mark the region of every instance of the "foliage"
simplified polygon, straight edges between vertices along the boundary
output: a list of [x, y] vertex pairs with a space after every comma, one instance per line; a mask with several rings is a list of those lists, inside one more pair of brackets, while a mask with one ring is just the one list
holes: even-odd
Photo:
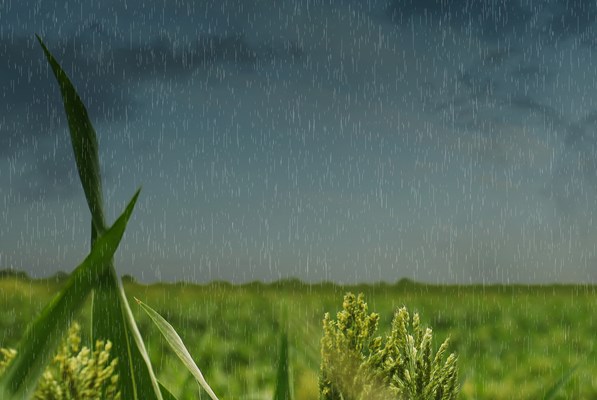
[[[295, 400], [317, 400], [323, 315], [328, 310], [334, 318], [345, 292], [364, 293], [370, 312], [379, 312], [378, 334], [384, 337], [390, 332], [390, 324], [396, 310], [407, 303], [409, 311], [417, 309], [423, 323], [433, 328], [435, 350], [448, 335], [450, 339], [449, 352], [457, 352], [461, 388], [459, 400], [474, 400], [542, 399], [575, 365], [580, 364], [574, 375], [561, 386], [552, 400], [597, 400], [597, 349], [594, 338], [597, 327], [594, 308], [597, 297], [597, 286], [441, 286], [418, 284], [405, 288], [393, 284], [348, 286], [321, 284], [280, 286], [276, 284], [155, 284], [124, 284], [131, 302], [134, 296], [149, 304], [175, 326], [213, 390], [224, 399], [271, 399], [274, 393], [281, 321], [285, 321], [284, 329], [288, 334]], [[26, 325], [61, 286], [53, 282], [28, 282], [15, 279], [0, 279], [0, 347], [15, 347]], [[142, 333], [157, 376], [179, 400], [196, 400], [197, 384], [162, 338], [160, 333], [140, 307], [133, 307], [134, 316]], [[83, 339], [89, 343], [90, 309], [85, 305], [77, 319], [81, 323]], [[290, 318], [284, 319], [284, 310], [291, 310]]]
[[276, 400], [292, 400], [294, 397], [292, 383], [293, 382], [290, 367], [288, 351], [288, 338], [286, 332], [283, 332], [280, 336], [280, 340], [278, 364], [277, 371], [276, 386], [273, 399]]
[[412, 334], [409, 333], [410, 316], [406, 308], [401, 308], [394, 316], [390, 333], [384, 340], [379, 336], [374, 336], [378, 328], [379, 315], [375, 313], [368, 314], [368, 308], [362, 293], [356, 298], [351, 292], [344, 296], [343, 310], [338, 313], [335, 322], [327, 312], [323, 322], [324, 336], [321, 341], [321, 360], [320, 399], [327, 400], [369, 399], [448, 400], [456, 400], [458, 393], [458, 382], [457, 359], [454, 354], [449, 355], [444, 363], [443, 359], [448, 345], [448, 339], [443, 343], [433, 358], [432, 354], [432, 329], [422, 330], [418, 314], [414, 314], [412, 321]]
[[18, 352], [0, 379], [0, 399], [29, 399], [63, 332], [80, 310], [89, 294], [93, 294], [92, 336], [108, 338], [114, 341], [114, 353], [120, 362], [117, 366], [123, 399], [162, 400], [163, 396], [156, 378], [121, 284], [114, 267], [113, 256], [121, 240], [139, 194], [139, 189], [134, 195], [125, 210], [111, 227], [106, 223], [103, 210], [102, 189], [96, 134], [83, 103], [67, 75], [39, 37], [37, 37], [59, 86], [68, 122], [76, 164], [91, 215], [91, 252], [70, 276], [63, 287], [45, 307], [37, 318], [29, 324], [18, 346]]
[[171, 324], [164, 319], [160, 314], [144, 303], [137, 299], [135, 299], [136, 301], [147, 314], [155, 325], [160, 331], [170, 347], [177, 355], [187, 369], [213, 400], [219, 400], [205, 379], [202, 373], [195, 363], [192, 357], [178, 334]]
[[[121, 400], [121, 395], [118, 386], [118, 376], [115, 372], [117, 363], [116, 359], [110, 360], [110, 351], [113, 344], [109, 341], [96, 340], [95, 347], [92, 351], [86, 346], [81, 347], [80, 328], [79, 323], [73, 323], [66, 338], [63, 342], [58, 353], [53, 359], [53, 363], [46, 368], [34, 393], [34, 400]], [[0, 375], [12, 361], [18, 353], [13, 349], [2, 349], [0, 351]]]
[[17, 278], [23, 280], [29, 280], [30, 278], [28, 274], [26, 272], [18, 270], [12, 269], [0, 269], [0, 279], [11, 278]]

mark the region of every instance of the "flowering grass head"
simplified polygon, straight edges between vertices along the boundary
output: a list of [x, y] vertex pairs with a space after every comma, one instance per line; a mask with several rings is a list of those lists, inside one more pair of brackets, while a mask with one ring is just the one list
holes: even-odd
[[[118, 386], [118, 376], [116, 372], [117, 360], [110, 357], [110, 352], [112, 345], [110, 341], [96, 341], [94, 350], [85, 346], [81, 347], [80, 327], [77, 323], [73, 323], [68, 333], [52, 363], [46, 368], [34, 393], [33, 398], [37, 400], [121, 400], [121, 395]], [[0, 349], [0, 375], [16, 355], [17, 351], [10, 349]]]
[[[412, 320], [406, 308], [401, 308], [395, 313], [389, 334], [384, 338], [375, 335], [380, 317], [375, 313], [368, 314], [367, 305], [362, 294], [357, 297], [351, 293], [344, 296], [343, 310], [338, 312], [336, 320], [332, 320], [329, 314], [325, 315], [323, 322], [324, 334], [321, 344], [320, 399], [325, 400], [353, 399], [358, 400], [365, 399], [452, 400], [456, 399], [459, 391], [458, 382], [457, 357], [452, 353], [443, 361], [448, 345], [447, 339], [433, 356], [432, 348], [432, 330], [428, 328], [422, 330], [419, 315], [415, 313]], [[412, 332], [408, 329], [412, 322]]]

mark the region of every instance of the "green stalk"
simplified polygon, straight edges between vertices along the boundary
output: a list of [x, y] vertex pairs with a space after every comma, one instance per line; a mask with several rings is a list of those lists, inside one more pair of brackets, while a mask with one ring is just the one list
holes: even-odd
[[290, 373], [290, 368], [288, 346], [288, 337], [285, 331], [283, 332], [280, 337], [279, 358], [277, 372], [276, 387], [273, 400], [292, 400], [294, 396], [293, 395], [292, 381]]

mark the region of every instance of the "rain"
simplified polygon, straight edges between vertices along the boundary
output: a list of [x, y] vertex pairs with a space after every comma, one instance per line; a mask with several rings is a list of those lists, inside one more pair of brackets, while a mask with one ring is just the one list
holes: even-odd
[[[321, 326], [325, 311], [334, 317], [346, 292], [365, 292], [370, 311], [381, 312], [379, 334], [387, 332], [393, 312], [404, 305], [433, 327], [435, 349], [450, 335], [460, 363], [460, 398], [513, 398], [509, 388], [534, 375], [548, 376], [546, 383], [524, 386], [521, 393], [538, 399], [549, 392], [549, 384], [564, 378], [562, 398], [591, 399], [597, 395], [595, 346], [588, 336], [597, 325], [589, 310], [595, 299], [597, 263], [597, 5], [583, 0], [301, 0], [171, 0], [24, 2], [2, 0], [0, 10], [0, 276], [19, 276], [34, 282], [52, 282], [53, 294], [90, 252], [91, 219], [73, 154], [60, 89], [35, 36], [39, 35], [70, 78], [87, 109], [97, 135], [107, 226], [116, 220], [138, 188], [142, 189], [113, 262], [118, 276], [125, 276], [125, 288], [171, 321], [220, 398], [273, 398], [276, 358], [260, 359], [252, 345], [279, 351], [271, 327], [248, 334], [255, 318], [287, 328], [296, 398], [317, 398]], [[30, 320], [51, 297], [37, 304], [24, 292], [13, 296], [5, 285], [0, 304], [8, 310], [0, 324], [0, 347], [15, 346], [27, 322], [18, 320], [21, 306]], [[184, 370], [131, 298], [130, 302], [153, 361]], [[171, 379], [177, 398], [197, 398], [190, 372], [168, 373], [157, 367], [159, 377]], [[507, 365], [508, 329], [529, 342]], [[301, 335], [287, 318], [293, 307], [313, 344], [300, 348]], [[251, 303], [254, 314], [225, 315], [228, 309], [242, 308]], [[467, 306], [457, 312], [449, 308], [460, 291]], [[190, 305], [167, 305], [175, 297], [197, 299]], [[566, 307], [574, 307], [583, 323], [566, 317]], [[553, 323], [554, 328], [542, 336], [535, 333]], [[482, 352], [481, 373], [473, 362]], [[259, 367], [246, 368], [257, 357]], [[552, 321], [539, 317], [554, 312]], [[507, 316], [510, 306], [520, 314]], [[8, 301], [16, 295], [24, 304]]]

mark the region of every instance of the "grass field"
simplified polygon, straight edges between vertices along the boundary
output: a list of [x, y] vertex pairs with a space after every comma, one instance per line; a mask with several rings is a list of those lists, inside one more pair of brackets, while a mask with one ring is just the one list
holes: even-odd
[[[597, 399], [597, 293], [595, 286], [506, 286], [482, 287], [430, 286], [404, 282], [393, 285], [346, 286], [326, 285], [305, 285], [295, 280], [268, 285], [255, 283], [238, 286], [220, 283], [201, 286], [184, 284], [156, 284], [148, 286], [132, 283], [124, 285], [130, 300], [135, 296], [153, 307], [172, 323], [183, 339], [215, 392], [223, 399], [271, 399], [274, 387], [279, 328], [286, 327], [289, 334], [296, 399], [316, 399], [319, 362], [319, 341], [322, 335], [321, 322], [325, 312], [336, 313], [341, 307], [343, 294], [348, 291], [365, 293], [370, 310], [381, 314], [380, 328], [383, 333], [388, 329], [394, 310], [403, 305], [421, 314], [422, 323], [434, 329], [435, 349], [448, 334], [451, 338], [450, 351], [458, 352], [462, 399], [541, 399], [548, 388], [578, 363], [578, 369], [556, 398], [561, 399]], [[0, 280], [0, 347], [15, 346], [28, 323], [59, 288], [59, 283], [44, 280], [36, 281], [8, 277]], [[144, 313], [137, 307], [132, 307], [159, 378], [181, 399], [196, 399], [199, 392], [198, 385], [175, 357]], [[89, 315], [84, 313], [79, 320], [83, 326], [84, 341]]]

